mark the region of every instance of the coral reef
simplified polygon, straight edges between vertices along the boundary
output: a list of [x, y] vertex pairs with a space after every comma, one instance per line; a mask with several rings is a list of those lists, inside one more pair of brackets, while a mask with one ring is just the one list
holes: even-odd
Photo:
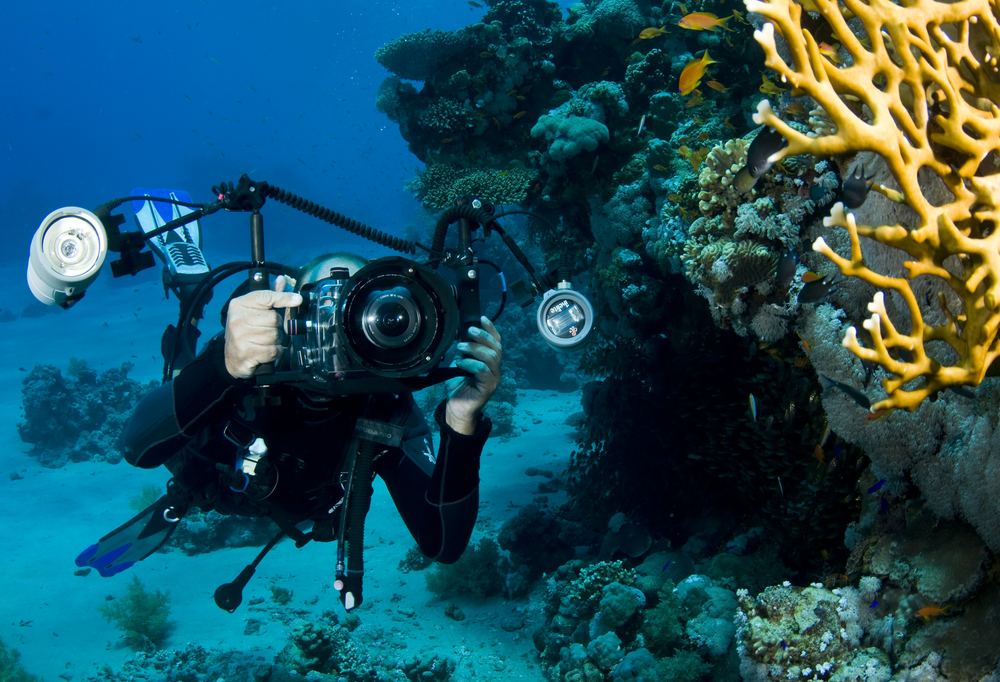
[[250, 546], [262, 546], [278, 532], [277, 526], [268, 517], [244, 517], [221, 514], [213, 510], [205, 512], [191, 508], [179, 522], [177, 528], [168, 541], [168, 546], [180, 548], [184, 553], [191, 556], [226, 548]]
[[71, 358], [67, 376], [63, 376], [59, 369], [51, 365], [35, 365], [22, 381], [22, 407], [25, 419], [17, 427], [21, 440], [34, 446], [30, 452], [44, 467], [59, 468], [71, 461], [104, 461], [114, 464], [121, 460], [120, 442], [129, 414], [144, 394], [157, 385], [153, 382], [143, 385], [127, 377], [134, 364], [124, 361], [119, 369], [109, 369], [100, 373], [88, 367], [85, 361]]
[[[403, 642], [388, 643], [383, 632], [373, 629], [362, 634], [365, 627], [348, 621], [342, 622], [334, 611], [325, 611], [322, 615], [298, 621], [289, 634], [287, 644], [276, 656], [264, 650], [214, 650], [190, 643], [181, 648], [140, 654], [129, 659], [118, 672], [106, 667], [98, 677], [109, 682], [177, 682], [206, 679], [240, 682], [311, 680], [338, 680], [345, 682], [447, 682], [458, 667], [454, 657], [433, 652], [406, 655]], [[23, 678], [25, 682], [34, 682], [33, 678]]]
[[736, 633], [732, 623], [736, 610], [736, 597], [731, 591], [715, 586], [712, 580], [704, 576], [689, 576], [676, 587], [669, 579], [649, 598], [635, 586], [638, 575], [618, 562], [601, 562], [587, 567], [579, 561], [572, 561], [559, 568], [547, 581], [546, 624], [533, 635], [545, 667], [547, 679], [561, 682], [565, 680], [677, 680], [695, 682], [707, 673], [713, 660], [726, 659]]
[[228, 650], [224, 651], [207, 649], [200, 645], [189, 643], [182, 648], [161, 650], [150, 653], [141, 653], [127, 660], [119, 671], [106, 666], [99, 675], [99, 679], [109, 682], [178, 682], [201, 679], [224, 679], [230, 682], [256, 682], [267, 679], [279, 680], [283, 671], [265, 660], [260, 651]]
[[[926, 679], [979, 680], [997, 663], [969, 632], [989, 630], [996, 584], [993, 554], [1000, 550], [997, 386], [986, 380], [975, 394], [938, 389], [981, 381], [994, 352], [998, 300], [995, 69], [999, 46], [995, 7], [983, 0], [965, 3], [749, 2], [756, 15], [732, 17], [733, 33], [677, 30], [677, 3], [604, 0], [573, 5], [565, 19], [545, 0], [491, 0], [484, 22], [455, 32], [469, 47], [417, 88], [390, 77], [378, 99], [428, 171], [462, 177], [517, 167], [526, 171], [514, 201], [546, 216], [525, 223], [525, 242], [541, 247], [545, 255], [588, 270], [577, 281], [592, 294], [603, 338], [568, 375], [600, 377], [584, 387], [581, 441], [568, 470], [570, 502], [554, 515], [529, 514], [506, 530], [508, 597], [540, 569], [551, 572], [552, 555], [532, 566], [531, 546], [564, 538], [568, 519], [607, 540], [602, 558], [628, 556], [637, 569], [566, 563], [546, 580], [548, 622], [535, 638], [551, 680], [684, 679], [731, 674], [733, 590], [742, 587], [744, 679], [887, 680], [895, 674]], [[753, 187], [734, 186], [754, 138], [745, 115], [757, 108], [756, 122], [776, 129], [790, 144], [766, 161]], [[820, 212], [848, 193], [847, 182], [859, 165], [878, 191], [853, 217], [838, 208], [824, 226]], [[680, 96], [678, 77], [706, 49], [714, 59], [700, 89]], [[757, 78], [757, 46], [746, 39], [755, 23], [771, 71]], [[824, 289], [806, 282], [833, 273], [827, 255], [849, 276]], [[918, 410], [866, 417], [867, 404]], [[860, 325], [875, 288], [889, 291], [873, 303], [874, 322]], [[445, 206], [453, 189], [446, 178], [431, 204]], [[705, 2], [686, 9], [723, 14], [720, 3]], [[839, 344], [850, 326], [863, 330], [847, 337], [856, 356]], [[536, 352], [525, 343], [514, 365], [520, 365]], [[812, 588], [769, 587], [787, 578]], [[787, 661], [791, 646], [809, 663]], [[819, 254], [801, 251], [818, 236]], [[889, 403], [875, 385], [884, 377]]]
[[[887, 582], [871, 575], [860, 578], [857, 587], [826, 589], [820, 582], [801, 589], [788, 583], [767, 589], [754, 599], [744, 590], [739, 591], [740, 612], [737, 617], [741, 674], [747, 682], [762, 682], [768, 679], [811, 679], [832, 681], [910, 679], [923, 673], [930, 660], [935, 679], [969, 682], [987, 679], [1000, 663], [1000, 639], [987, 614], [1000, 608], [1000, 589], [991, 584], [953, 613], [950, 601], [943, 608], [891, 576]], [[926, 568], [940, 575], [946, 561], [941, 557], [927, 561]], [[909, 558], [919, 563], [920, 557]]]

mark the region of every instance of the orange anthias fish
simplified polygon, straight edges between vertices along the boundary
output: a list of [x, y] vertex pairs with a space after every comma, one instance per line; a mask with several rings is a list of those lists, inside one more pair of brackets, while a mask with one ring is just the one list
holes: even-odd
[[920, 609], [915, 614], [929, 621], [931, 618], [948, 614], [951, 609], [950, 605], [943, 608], [932, 605]]
[[767, 78], [767, 76], [762, 73], [762, 83], [759, 88], [760, 92], [767, 94], [776, 95], [785, 91]]
[[833, 63], [838, 66], [844, 63], [840, 56], [838, 51], [839, 43], [832, 46], [824, 42], [819, 42], [818, 47], [820, 54], [828, 58]]
[[699, 89], [695, 89], [692, 96], [685, 105], [686, 108], [690, 108], [702, 104], [704, 100]]
[[650, 27], [642, 30], [636, 40], [648, 40], [657, 37], [666, 33], [665, 26], [657, 28], [655, 27]]
[[708, 65], [718, 63], [710, 58], [707, 49], [700, 60], [693, 60], [686, 65], [682, 71], [679, 78], [679, 91], [681, 95], [688, 95], [698, 87]]
[[730, 89], [719, 82], [714, 80], [710, 80], [707, 84], [712, 89], [722, 93], [728, 92]]
[[728, 31], [733, 31], [726, 26], [726, 22], [733, 17], [729, 16], [721, 19], [715, 14], [707, 12], [694, 12], [685, 16], [678, 22], [678, 26], [691, 30], [705, 30], [714, 31], [720, 27]]

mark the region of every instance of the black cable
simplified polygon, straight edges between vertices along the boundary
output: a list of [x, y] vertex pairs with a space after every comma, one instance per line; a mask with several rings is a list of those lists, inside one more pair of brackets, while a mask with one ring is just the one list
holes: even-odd
[[462, 218], [468, 219], [480, 224], [493, 226], [495, 218], [492, 214], [480, 208], [476, 208], [467, 204], [448, 208], [439, 218], [436, 224], [431, 249], [433, 254], [439, 254], [443, 252], [445, 239], [448, 227], [453, 223]]
[[[172, 379], [173, 365], [179, 353], [179, 347], [187, 338], [187, 330], [190, 325], [193, 312], [204, 305], [204, 300], [208, 292], [214, 290], [215, 286], [231, 276], [250, 269], [253, 265], [248, 262], [233, 262], [217, 267], [205, 276], [187, 299], [182, 302], [177, 325], [174, 332], [173, 342], [169, 345], [171, 349], [169, 358], [165, 358], [163, 383], [167, 383]], [[265, 262], [264, 266], [274, 275], [283, 274], [293, 276], [297, 276], [298, 270], [280, 263], [270, 262]], [[193, 356], [197, 349], [190, 349]]]
[[271, 185], [266, 182], [261, 182], [261, 189], [268, 198], [275, 199], [297, 210], [332, 224], [364, 238], [397, 251], [409, 254], [414, 254], [417, 246], [414, 242], [395, 237], [342, 215], [334, 211], [297, 196], [290, 192]]
[[499, 308], [495, 314], [489, 318], [491, 322], [495, 323], [505, 308], [507, 293], [506, 281], [502, 271], [494, 262], [484, 259], [480, 259], [477, 261], [481, 264], [485, 264], [491, 266], [498, 274], [501, 280], [502, 292]]
[[545, 217], [537, 213], [531, 211], [517, 210], [510, 210], [496, 215], [493, 219], [498, 219], [510, 215], [528, 215], [544, 221], [548, 224], [551, 229], [555, 230], [555, 225]]

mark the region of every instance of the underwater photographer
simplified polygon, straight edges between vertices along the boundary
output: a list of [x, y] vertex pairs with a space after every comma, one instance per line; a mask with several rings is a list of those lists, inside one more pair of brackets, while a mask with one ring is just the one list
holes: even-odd
[[[522, 309], [541, 295], [535, 318], [541, 338], [553, 349], [570, 353], [586, 344], [594, 325], [590, 302], [573, 288], [568, 264], [556, 261], [546, 274], [538, 273], [497, 220], [512, 214], [538, 215], [515, 209], [496, 214], [492, 203], [462, 194], [438, 219], [430, 245], [399, 239], [245, 174], [238, 181], [211, 187], [215, 201], [197, 205], [177, 191], [140, 189], [89, 211], [78, 207], [59, 208], [44, 219], [31, 244], [28, 282], [39, 301], [69, 309], [77, 304], [97, 276], [109, 250], [121, 256], [109, 265], [116, 278], [154, 266], [153, 250], [166, 267], [165, 286], [190, 265], [190, 287], [170, 287], [181, 301], [178, 322], [163, 335], [164, 383], [142, 397], [126, 427], [121, 448], [126, 461], [146, 470], [163, 465], [173, 474], [165, 494], [133, 518], [83, 551], [75, 562], [106, 577], [117, 574], [161, 548], [190, 507], [231, 515], [271, 518], [280, 530], [236, 579], [215, 589], [216, 605], [232, 613], [242, 603], [242, 592], [264, 556], [287, 534], [299, 548], [311, 541], [337, 541], [334, 587], [348, 611], [362, 603], [364, 528], [375, 475], [381, 476], [405, 524], [425, 556], [444, 563], [455, 562], [466, 548], [477, 517], [480, 456], [492, 424], [480, 411], [499, 385], [502, 345], [492, 321], [502, 313], [508, 290], [501, 269], [476, 254], [474, 232], [498, 236], [529, 277], [510, 287]], [[405, 254], [427, 251], [426, 262], [391, 255], [368, 262], [349, 253], [326, 254], [300, 269], [265, 260], [263, 204], [271, 198], [347, 231]], [[250, 258], [210, 269], [200, 250], [199, 219], [221, 210], [250, 214]], [[245, 278], [223, 309], [223, 330], [196, 353], [197, 321], [215, 285], [237, 274]], [[441, 440], [436, 453], [426, 421], [414, 402], [413, 392], [443, 382], [447, 395], [434, 412]], [[481, 315], [480, 263], [496, 269], [501, 287], [499, 308], [489, 317]], [[121, 232], [124, 217], [111, 212], [131, 200], [139, 231]], [[451, 226], [457, 224], [457, 242], [445, 241]], [[442, 366], [452, 345], [456, 350], [450, 367]]]
[[[274, 290], [250, 292], [229, 301], [225, 329], [172, 381], [154, 390], [139, 403], [125, 431], [125, 458], [142, 469], [165, 465], [174, 475], [168, 491], [172, 509], [154, 510], [101, 542], [92, 560], [110, 571], [118, 561], [134, 561], [139, 545], [159, 544], [174, 524], [163, 526], [157, 517], [179, 518], [188, 506], [245, 516], [268, 516], [297, 543], [335, 540], [346, 487], [344, 465], [358, 446], [355, 423], [362, 414], [380, 417], [379, 427], [387, 432], [371, 458], [371, 475], [356, 478], [354, 485], [370, 487], [373, 475], [381, 476], [400, 514], [424, 555], [445, 563], [456, 562], [468, 543], [478, 512], [479, 459], [492, 424], [480, 411], [498, 385], [502, 351], [499, 334], [487, 317], [469, 331], [471, 341], [458, 343], [455, 365], [472, 375], [450, 379], [446, 385], [447, 399], [435, 410], [441, 440], [436, 456], [428, 427], [411, 394], [331, 396], [278, 385], [271, 405], [254, 405], [252, 378], [259, 365], [275, 362], [278, 369], [289, 359], [288, 347], [281, 345], [284, 310], [303, 304], [302, 294], [285, 289], [290, 282], [278, 276]], [[348, 254], [331, 254], [303, 269], [301, 285], [310, 285], [312, 277], [338, 267], [356, 271], [365, 261]], [[340, 590], [348, 610], [361, 603], [360, 581]], [[314, 526], [305, 534], [295, 526], [309, 520]], [[129, 552], [112, 557], [123, 542], [131, 545]], [[147, 535], [150, 522], [161, 530]]]

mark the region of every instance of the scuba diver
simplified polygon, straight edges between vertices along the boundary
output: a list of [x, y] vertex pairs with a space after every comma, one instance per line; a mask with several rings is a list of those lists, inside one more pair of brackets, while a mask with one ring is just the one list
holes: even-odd
[[[175, 377], [142, 397], [127, 425], [123, 439], [124, 458], [132, 465], [149, 469], [164, 465], [172, 473], [165, 496], [82, 553], [75, 563], [97, 569], [104, 577], [118, 573], [162, 547], [189, 507], [248, 517], [269, 516], [281, 530], [234, 582], [220, 586], [215, 594], [217, 605], [232, 613], [242, 600], [242, 590], [265, 554], [286, 534], [300, 547], [310, 540], [339, 542], [335, 587], [348, 611], [361, 603], [361, 538], [375, 474], [383, 480], [405, 524], [426, 556], [446, 564], [456, 561], [466, 548], [477, 517], [480, 456], [492, 424], [480, 411], [500, 383], [501, 337], [487, 316], [469, 330], [469, 340], [458, 343], [454, 365], [468, 373], [445, 382], [446, 397], [433, 413], [440, 430], [440, 443], [435, 455], [429, 428], [411, 393], [337, 396], [277, 382], [268, 388], [269, 398], [262, 401], [253, 377], [260, 366], [273, 363], [276, 370], [287, 367], [293, 354], [286, 345], [289, 311], [303, 304], [302, 287], [327, 276], [333, 268], [345, 268], [352, 274], [367, 262], [350, 254], [338, 253], [321, 256], [299, 270], [298, 282], [279, 275], [273, 289], [234, 295], [224, 312], [225, 326]], [[344, 559], [345, 540], [351, 556]]]

